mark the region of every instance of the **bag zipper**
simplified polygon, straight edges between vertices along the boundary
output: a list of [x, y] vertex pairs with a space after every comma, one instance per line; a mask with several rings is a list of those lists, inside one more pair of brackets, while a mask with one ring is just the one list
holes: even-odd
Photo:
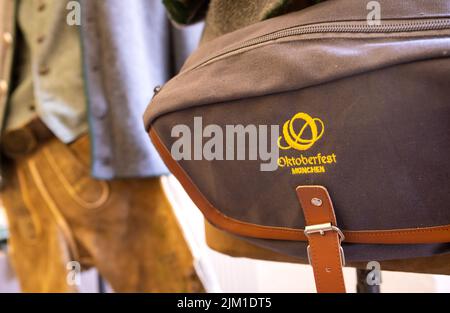
[[424, 20], [401, 22], [387, 22], [381, 25], [369, 25], [367, 21], [350, 24], [348, 22], [336, 23], [315, 24], [303, 26], [297, 26], [261, 36], [244, 42], [235, 47], [225, 50], [203, 62], [187, 69], [186, 72], [199, 68], [213, 62], [218, 59], [238, 53], [241, 50], [245, 49], [268, 42], [288, 37], [324, 33], [392, 33], [405, 32], [426, 31], [450, 29], [450, 18], [438, 20]]
[[[239, 53], [242, 50], [268, 42], [288, 37], [306, 35], [325, 33], [392, 33], [407, 32], [426, 31], [450, 29], [450, 18], [443, 18], [430, 20], [431, 19], [412, 20], [400, 22], [389, 22], [383, 21], [384, 24], [378, 25], [369, 25], [367, 21], [356, 21], [350, 24], [349, 22], [339, 22], [315, 24], [300, 26], [296, 26], [271, 33], [260, 36], [241, 43], [234, 47], [225, 50], [206, 60], [183, 71], [181, 75], [209, 64], [219, 59]], [[154, 98], [162, 91], [165, 85], [155, 87]]]

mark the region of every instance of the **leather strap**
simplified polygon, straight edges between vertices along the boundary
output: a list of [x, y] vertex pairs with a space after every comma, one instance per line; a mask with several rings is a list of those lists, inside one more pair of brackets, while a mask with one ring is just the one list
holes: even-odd
[[[155, 147], [158, 151], [162, 159], [171, 172], [179, 181], [195, 204], [212, 224], [221, 229], [236, 235], [254, 238], [296, 241], [306, 241], [307, 239], [303, 229], [270, 226], [250, 223], [238, 220], [224, 214], [212, 204], [198, 188], [178, 162], [173, 159], [170, 152], [153, 127], [148, 133]], [[432, 243], [443, 243], [450, 242], [450, 224], [446, 225], [425, 227], [418, 227], [403, 229], [379, 230], [364, 230], [356, 231], [344, 230], [346, 242], [351, 243], [378, 244], [409, 244]]]
[[341, 247], [342, 234], [337, 226], [332, 202], [326, 188], [319, 186], [299, 186], [296, 190], [298, 198], [302, 207], [306, 223], [305, 232], [309, 242], [308, 253], [310, 263], [313, 268], [317, 291], [320, 293], [345, 293], [345, 287], [342, 268], [344, 261], [343, 251]]

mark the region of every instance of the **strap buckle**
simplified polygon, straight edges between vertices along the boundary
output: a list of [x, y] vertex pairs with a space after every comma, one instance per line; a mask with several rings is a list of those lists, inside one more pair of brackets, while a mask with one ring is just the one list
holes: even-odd
[[323, 236], [325, 232], [332, 231], [336, 231], [338, 234], [340, 238], [340, 242], [344, 241], [345, 237], [341, 230], [338, 227], [334, 226], [330, 223], [325, 223], [323, 224], [318, 224], [314, 225], [306, 226], [304, 232], [307, 237], [312, 234], [319, 233]]
[[[345, 240], [345, 237], [343, 233], [338, 227], [334, 226], [330, 223], [326, 223], [322, 224], [318, 224], [314, 225], [306, 226], [305, 227], [304, 233], [306, 237], [308, 237], [313, 234], [320, 234], [321, 236], [325, 235], [325, 232], [333, 231], [337, 232], [337, 233], [339, 237], [339, 243], [343, 243], [341, 242]], [[344, 251], [342, 247], [342, 246], [339, 246], [340, 250], [340, 255], [342, 267], [346, 264]], [[310, 245], [308, 245], [307, 250], [308, 260], [310, 264], [312, 264], [311, 260], [310, 251]]]

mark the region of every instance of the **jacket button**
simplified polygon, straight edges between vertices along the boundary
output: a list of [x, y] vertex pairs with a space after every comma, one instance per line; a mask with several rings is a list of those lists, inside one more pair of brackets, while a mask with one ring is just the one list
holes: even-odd
[[39, 36], [37, 39], [37, 43], [40, 44], [44, 42], [45, 40], [45, 36], [43, 35]]
[[43, 76], [47, 75], [50, 71], [51, 70], [47, 67], [46, 66], [42, 66], [39, 70], [39, 75]]
[[107, 156], [103, 157], [102, 156], [101, 161], [102, 165], [107, 167], [111, 166], [111, 158]]
[[8, 90], [8, 84], [6, 80], [1, 80], [0, 83], [0, 95], [6, 94], [6, 93]]
[[39, 12], [41, 12], [45, 10], [46, 6], [46, 5], [45, 3], [41, 3], [37, 6], [39, 7], [37, 8]]
[[11, 34], [12, 33], [6, 32], [3, 35], [3, 40], [5, 44], [10, 45], [11, 45], [13, 41], [13, 38]]

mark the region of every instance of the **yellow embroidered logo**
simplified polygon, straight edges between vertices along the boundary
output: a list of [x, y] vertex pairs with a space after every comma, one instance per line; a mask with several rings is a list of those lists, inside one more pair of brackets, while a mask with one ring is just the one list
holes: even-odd
[[278, 146], [281, 150], [285, 150], [287, 155], [281, 155], [278, 159], [278, 164], [279, 168], [290, 169], [291, 175], [309, 175], [326, 173], [329, 167], [337, 163], [337, 157], [334, 152], [328, 153], [319, 152], [312, 155], [303, 152], [299, 155], [294, 152], [294, 157], [291, 152], [286, 151], [291, 150], [305, 151], [309, 149], [324, 135], [325, 127], [323, 121], [318, 118], [314, 118], [304, 112], [299, 112], [283, 124], [282, 135], [278, 139]]
[[[278, 138], [278, 147], [283, 150], [296, 149], [294, 150], [304, 151], [310, 148], [323, 136], [325, 128], [323, 122], [318, 118], [314, 118], [307, 114], [301, 112], [296, 114], [289, 120], [284, 123], [282, 131], [283, 135]], [[281, 143], [284, 138], [284, 144]]]

